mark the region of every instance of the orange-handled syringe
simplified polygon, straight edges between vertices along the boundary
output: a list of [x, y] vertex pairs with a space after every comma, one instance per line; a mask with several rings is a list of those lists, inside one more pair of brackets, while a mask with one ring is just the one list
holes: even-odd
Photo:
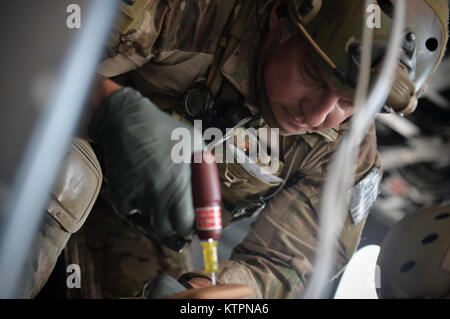
[[[212, 285], [216, 284], [215, 273], [219, 270], [218, 266], [217, 241], [220, 238], [222, 230], [221, 207], [220, 205], [221, 201], [220, 184], [217, 166], [213, 155], [208, 152], [204, 152], [199, 156], [193, 156], [192, 171], [192, 187], [194, 206], [196, 214], [196, 230], [202, 246], [205, 266], [205, 272], [211, 274]], [[201, 163], [195, 163], [195, 159], [201, 159]]]

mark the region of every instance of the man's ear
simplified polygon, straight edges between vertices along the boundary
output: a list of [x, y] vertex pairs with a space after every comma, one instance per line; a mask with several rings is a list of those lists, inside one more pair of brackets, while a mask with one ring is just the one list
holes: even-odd
[[276, 0], [276, 1], [271, 11], [269, 19], [269, 30], [273, 30], [277, 28], [280, 23], [280, 20], [287, 17], [288, 15], [288, 10], [286, 0]]

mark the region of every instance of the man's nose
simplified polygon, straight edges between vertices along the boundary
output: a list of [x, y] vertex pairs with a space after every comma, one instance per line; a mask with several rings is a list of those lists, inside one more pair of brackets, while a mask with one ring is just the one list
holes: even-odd
[[311, 100], [312, 104], [307, 110], [303, 110], [305, 123], [312, 127], [317, 127], [321, 125], [327, 118], [328, 114], [332, 112], [339, 99], [339, 96], [331, 92], [325, 92], [319, 95], [317, 99]]

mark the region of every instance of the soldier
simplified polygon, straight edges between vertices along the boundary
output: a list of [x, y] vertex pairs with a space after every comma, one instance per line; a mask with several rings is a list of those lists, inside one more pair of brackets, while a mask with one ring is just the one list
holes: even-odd
[[[153, 240], [147, 239], [124, 224], [118, 223], [106, 208], [100, 214], [95, 208], [84, 228], [84, 240], [92, 256], [104, 298], [135, 295], [144, 283], [165, 269], [177, 276], [186, 270], [181, 259], [174, 258], [161, 244], [177, 250], [186, 245], [193, 230], [194, 218], [190, 195], [188, 166], [171, 164], [170, 155], [171, 146], [170, 131], [178, 125], [174, 119], [190, 122], [200, 118], [207, 127], [279, 128], [281, 137], [268, 147], [279, 150], [279, 169], [268, 179], [254, 174], [246, 167], [237, 163], [219, 164], [223, 198], [224, 225], [243, 217], [260, 213], [244, 242], [235, 248], [230, 260], [223, 262], [217, 282], [246, 284], [254, 288], [256, 298], [293, 298], [301, 296], [312, 271], [317, 242], [319, 202], [329, 160], [347, 127], [352, 111], [352, 99], [357, 80], [365, 7], [362, 1], [269, 0], [247, 1], [173, 1], [143, 0], [121, 6], [120, 22], [111, 38], [110, 57], [100, 65], [99, 73], [122, 84], [117, 84], [110, 80], [101, 80], [99, 104], [89, 124], [89, 135], [102, 152], [97, 152], [104, 169], [109, 196], [122, 219]], [[394, 86], [384, 110], [407, 114], [413, 110], [426, 81], [442, 59], [447, 40], [448, 2], [443, 0], [413, 0], [407, 2], [407, 28]], [[381, 174], [373, 125], [361, 144], [355, 182], [356, 195], [338, 245], [335, 273], [339, 273], [357, 248], [369, 207], [375, 199]], [[376, 30], [371, 66], [376, 72], [386, 48], [393, 10], [391, 1], [381, 1], [380, 28]], [[198, 273], [186, 273], [179, 279], [196, 288], [211, 285], [208, 277]], [[366, 209], [355, 209], [363, 201]], [[372, 186], [362, 192], [364, 183]]]

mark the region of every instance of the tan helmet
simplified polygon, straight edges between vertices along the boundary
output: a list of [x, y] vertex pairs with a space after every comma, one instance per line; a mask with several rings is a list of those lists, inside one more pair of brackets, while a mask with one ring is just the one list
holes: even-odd
[[438, 206], [420, 210], [413, 214], [408, 215], [398, 223], [392, 227], [382, 244], [377, 263], [380, 268], [380, 282], [381, 286], [378, 292], [381, 298], [450, 298], [450, 206]]
[[[304, 36], [311, 45], [314, 53], [320, 56], [319, 63], [338, 88], [345, 92], [351, 91], [355, 88], [359, 71], [359, 57], [361, 52], [363, 23], [367, 23], [365, 14], [366, 10], [373, 9], [374, 19], [370, 22], [377, 22], [376, 18], [378, 11], [379, 23], [370, 24], [374, 29], [374, 41], [372, 53], [372, 70], [375, 75], [378, 70], [389, 39], [393, 13], [393, 0], [372, 0], [374, 6], [367, 9], [363, 0], [347, 0], [343, 1], [329, 0], [287, 0], [288, 14], [291, 19], [280, 29], [280, 41], [284, 40], [299, 32]], [[406, 27], [404, 31], [404, 37], [402, 54], [398, 66], [396, 78], [384, 109], [398, 113], [407, 114], [412, 112], [415, 108], [423, 87], [432, 72], [438, 65], [442, 59], [445, 51], [448, 34], [447, 26], [448, 22], [448, 0], [406, 0]]]

